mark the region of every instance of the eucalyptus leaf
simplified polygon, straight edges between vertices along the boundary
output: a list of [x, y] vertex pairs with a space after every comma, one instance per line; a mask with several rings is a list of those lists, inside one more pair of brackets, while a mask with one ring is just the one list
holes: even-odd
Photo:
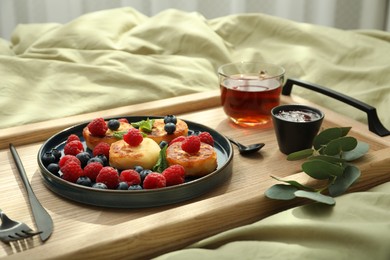
[[295, 152], [292, 153], [287, 156], [287, 160], [292, 161], [297, 160], [304, 159], [314, 154], [314, 150], [310, 148], [308, 149], [307, 149]]
[[296, 187], [297, 189], [301, 189], [305, 190], [314, 191], [315, 189], [311, 187], [301, 184], [298, 182], [294, 180], [285, 180], [272, 176], [271, 177], [279, 181], [290, 184], [292, 186]]
[[338, 166], [332, 163], [316, 159], [312, 160], [310, 160], [303, 163], [302, 166], [302, 170], [307, 174], [313, 178], [321, 180], [328, 179], [332, 177], [333, 176], [341, 176], [343, 173], [344, 169], [342, 166]]
[[361, 174], [360, 170], [356, 167], [352, 165], [350, 165], [345, 168], [344, 173], [342, 176], [336, 178], [336, 180], [330, 185], [328, 189], [331, 196], [338, 196], [342, 194], [359, 178]]
[[324, 154], [329, 155], [337, 155], [345, 151], [350, 151], [354, 149], [357, 145], [357, 140], [353, 137], [345, 136], [347, 137], [341, 137], [331, 141], [327, 144], [325, 149], [323, 151]]
[[358, 141], [357, 145], [354, 150], [343, 152], [342, 154], [342, 158], [347, 161], [352, 161], [357, 159], [361, 157], [369, 151], [369, 144], [368, 144], [364, 142]]
[[346, 162], [346, 160], [345, 159], [333, 156], [321, 155], [317, 155], [309, 157], [308, 156], [308, 160], [313, 160], [317, 159], [320, 160], [325, 161], [336, 164], [342, 164]]
[[308, 191], [299, 190], [294, 193], [296, 197], [306, 198], [309, 199], [322, 203], [330, 205], [335, 205], [336, 202], [335, 201], [332, 197], [324, 195], [318, 192], [314, 192]]
[[276, 184], [267, 189], [265, 193], [265, 194], [268, 198], [282, 200], [290, 200], [295, 198], [294, 192], [297, 191], [297, 188], [293, 186], [289, 185], [281, 184]]
[[325, 145], [330, 141], [337, 138], [341, 137], [343, 133], [341, 129], [339, 128], [328, 128], [319, 133], [314, 139], [313, 141], [313, 145], [316, 150], [318, 150], [323, 146]]

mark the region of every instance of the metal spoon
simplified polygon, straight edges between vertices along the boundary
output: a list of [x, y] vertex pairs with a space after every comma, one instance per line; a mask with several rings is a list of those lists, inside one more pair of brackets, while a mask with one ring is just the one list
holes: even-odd
[[248, 146], [246, 146], [230, 138], [228, 138], [229, 141], [238, 147], [240, 154], [247, 154], [254, 153], [260, 150], [265, 144], [263, 143], [252, 144]]

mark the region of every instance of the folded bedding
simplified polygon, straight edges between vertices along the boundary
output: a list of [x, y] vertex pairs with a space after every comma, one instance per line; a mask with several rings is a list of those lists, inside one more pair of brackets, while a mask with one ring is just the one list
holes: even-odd
[[[256, 60], [280, 64], [286, 68], [286, 76], [302, 79], [334, 89], [376, 107], [383, 124], [390, 129], [390, 119], [386, 114], [390, 97], [390, 70], [388, 54], [390, 50], [390, 33], [375, 31], [348, 31], [296, 22], [261, 14], [240, 14], [211, 19], [206, 19], [198, 13], [191, 13], [170, 9], [149, 18], [132, 8], [127, 7], [90, 13], [79, 17], [65, 24], [20, 24], [14, 30], [10, 41], [0, 39], [0, 119], [2, 128], [42, 121], [182, 95], [218, 89], [217, 67], [224, 63], [242, 60]], [[365, 114], [340, 102], [301, 88], [295, 88], [293, 93], [365, 123]]]

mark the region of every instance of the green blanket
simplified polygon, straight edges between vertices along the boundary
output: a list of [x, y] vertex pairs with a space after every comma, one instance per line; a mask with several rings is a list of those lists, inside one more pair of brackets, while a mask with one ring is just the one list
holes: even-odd
[[[241, 60], [258, 60], [280, 64], [286, 68], [288, 77], [295, 77], [335, 89], [376, 107], [385, 126], [390, 129], [390, 117], [386, 116], [390, 99], [390, 62], [390, 33], [375, 31], [347, 31], [300, 23], [260, 14], [240, 14], [209, 20], [196, 13], [188, 13], [175, 10], [167, 10], [153, 17], [146, 17], [130, 7], [86, 14], [66, 24], [20, 24], [13, 32], [11, 41], [0, 40], [0, 114], [1, 128], [79, 114], [203, 91], [218, 89], [217, 68], [224, 63]], [[313, 101], [364, 122], [365, 114], [340, 102], [297, 87], [293, 92]]]

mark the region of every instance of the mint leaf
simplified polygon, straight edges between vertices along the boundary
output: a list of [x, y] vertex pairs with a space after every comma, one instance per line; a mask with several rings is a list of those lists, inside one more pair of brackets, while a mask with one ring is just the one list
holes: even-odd
[[158, 172], [161, 173], [169, 166], [167, 161], [166, 158], [166, 150], [168, 146], [169, 145], [165, 145], [160, 151], [158, 160], [155, 166], [154, 165], [152, 169], [154, 172]]
[[123, 136], [128, 132], [126, 131], [118, 131], [113, 133], [113, 137], [115, 137], [117, 139], [123, 139]]
[[152, 132], [153, 125], [155, 120], [147, 118], [147, 120], [143, 120], [138, 122], [135, 122], [131, 123], [132, 126], [139, 129], [142, 132], [148, 133]]

